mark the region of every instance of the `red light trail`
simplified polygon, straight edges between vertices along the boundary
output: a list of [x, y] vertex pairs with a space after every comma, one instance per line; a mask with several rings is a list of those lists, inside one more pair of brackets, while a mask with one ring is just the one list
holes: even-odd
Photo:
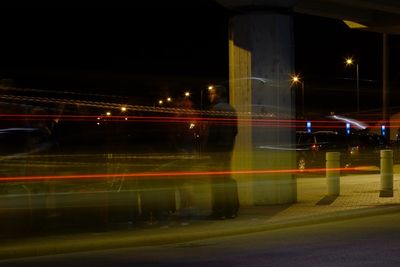
[[352, 168], [332, 168], [328, 169], [324, 168], [316, 168], [304, 170], [292, 169], [270, 170], [248, 170], [226, 171], [204, 171], [182, 172], [159, 172], [137, 173], [125, 173], [103, 174], [82, 174], [68, 175], [24, 176], [0, 177], [0, 182], [11, 182], [34, 181], [57, 180], [81, 180], [96, 179], [119, 178], [136, 178], [157, 179], [184, 178], [188, 176], [193, 177], [197, 177], [217, 175], [245, 175], [249, 174], [253, 175], [272, 174], [315, 173], [329, 171], [346, 171], [346, 172], [359, 170], [363, 167]]
[[[236, 123], [236, 119], [227, 117], [195, 117], [173, 116], [139, 116], [115, 115], [111, 116], [101, 115], [52, 115], [18, 114], [0, 114], [0, 120], [7, 121], [17, 121], [15, 120], [34, 121], [61, 120], [65, 121], [86, 122], [125, 122], [123, 123], [132, 122], [157, 123], [182, 123], [201, 122], [216, 123], [224, 125], [233, 125]], [[304, 128], [307, 121], [303, 120], [273, 119], [264, 119], [256, 118], [252, 119], [246, 118], [238, 118], [239, 125], [248, 125], [264, 127]], [[333, 127], [338, 128], [345, 128], [345, 124], [341, 122], [326, 120], [317, 120], [312, 121], [314, 129], [328, 129]], [[400, 120], [396, 121], [392, 121], [391, 125], [387, 125], [386, 128], [398, 128], [400, 125]], [[380, 128], [380, 125], [370, 125], [369, 128]], [[376, 121], [362, 121], [365, 123], [379, 123]]]

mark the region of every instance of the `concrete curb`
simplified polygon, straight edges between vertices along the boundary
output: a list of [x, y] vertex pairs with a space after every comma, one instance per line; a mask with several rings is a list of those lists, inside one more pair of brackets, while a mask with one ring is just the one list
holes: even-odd
[[355, 218], [381, 215], [400, 212], [400, 205], [388, 205], [384, 206], [380, 206], [357, 209], [305, 216], [300, 218], [292, 219], [280, 222], [267, 222], [261, 225], [248, 225], [245, 220], [242, 226], [231, 228], [221, 228], [222, 222], [203, 224], [200, 226], [189, 226], [186, 228], [173, 229], [170, 228], [165, 231], [156, 231], [156, 233], [150, 229], [136, 233], [134, 229], [128, 233], [125, 231], [100, 234], [82, 234], [65, 237], [57, 237], [37, 238], [29, 240], [24, 240], [17, 244], [4, 244], [0, 249], [0, 259], [7, 259], [69, 253], [98, 250], [133, 247], [152, 246], [156, 246], [179, 243], [211, 238], [254, 233], [308, 225]]

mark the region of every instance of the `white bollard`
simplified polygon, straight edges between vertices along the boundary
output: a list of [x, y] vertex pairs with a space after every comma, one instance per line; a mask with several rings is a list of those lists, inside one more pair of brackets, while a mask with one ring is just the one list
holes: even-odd
[[392, 191], [393, 189], [393, 150], [381, 150], [380, 153], [380, 167], [381, 177], [381, 191]]
[[340, 194], [340, 152], [327, 152], [326, 155], [326, 174], [328, 190], [328, 196], [339, 196]]

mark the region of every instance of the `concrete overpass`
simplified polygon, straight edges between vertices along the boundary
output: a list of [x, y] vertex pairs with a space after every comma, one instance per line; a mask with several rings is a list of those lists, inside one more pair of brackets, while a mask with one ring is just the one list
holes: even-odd
[[[275, 114], [275, 118], [285, 120], [294, 118], [294, 94], [292, 90], [290, 77], [294, 74], [294, 44], [292, 15], [294, 12], [344, 20], [349, 27], [383, 33], [383, 113], [383, 120], [387, 121], [386, 107], [387, 99], [387, 59], [386, 38], [387, 34], [400, 34], [400, 1], [394, 0], [215, 0], [220, 4], [235, 11], [235, 15], [230, 19], [229, 32], [230, 101], [241, 114], [269, 112]], [[239, 115], [239, 133], [237, 138], [232, 169], [295, 169], [295, 151], [288, 149], [264, 149], [270, 147], [285, 147], [289, 144], [294, 144], [293, 125], [287, 124], [283, 127], [265, 127], [249, 126], [241, 120]], [[236, 177], [240, 185], [240, 196], [241, 204], [249, 205], [278, 204], [296, 202], [296, 182], [292, 174], [276, 174], [266, 176], [240, 176]], [[246, 77], [257, 77], [269, 81], [264, 83]]]
[[215, 0], [222, 5], [230, 9], [245, 11], [255, 10], [262, 11], [272, 11], [284, 13], [292, 13], [292, 12], [318, 16], [355, 22], [360, 25], [359, 27], [366, 30], [377, 32], [382, 32], [392, 34], [400, 34], [400, 2], [396, 0], [251, 0]]

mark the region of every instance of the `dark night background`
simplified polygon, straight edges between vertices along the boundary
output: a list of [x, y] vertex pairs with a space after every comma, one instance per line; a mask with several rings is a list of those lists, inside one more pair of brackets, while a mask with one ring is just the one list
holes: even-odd
[[[195, 1], [185, 5], [162, 4], [155, 8], [150, 6], [134, 8], [60, 9], [3, 9], [1, 24], [2, 40], [0, 46], [0, 79], [11, 79], [14, 86], [44, 89], [129, 96], [130, 104], [152, 104], [161, 97], [180, 94], [188, 88], [193, 92], [196, 99], [196, 94], [208, 84], [228, 80], [228, 19], [235, 11], [229, 11], [212, 1]], [[355, 68], [344, 68], [344, 57], [351, 55], [359, 62], [360, 72], [360, 101], [362, 110], [377, 108], [381, 106], [382, 66], [382, 34], [351, 30], [340, 21], [296, 14], [294, 17], [295, 35], [296, 72], [304, 79], [306, 95], [306, 111], [326, 112], [333, 109], [339, 112], [355, 111], [356, 94]], [[391, 105], [396, 107], [398, 98], [397, 89], [400, 75], [398, 70], [399, 54], [397, 47], [399, 42], [399, 37], [390, 36], [390, 52], [391, 64], [390, 83], [392, 95]]]

